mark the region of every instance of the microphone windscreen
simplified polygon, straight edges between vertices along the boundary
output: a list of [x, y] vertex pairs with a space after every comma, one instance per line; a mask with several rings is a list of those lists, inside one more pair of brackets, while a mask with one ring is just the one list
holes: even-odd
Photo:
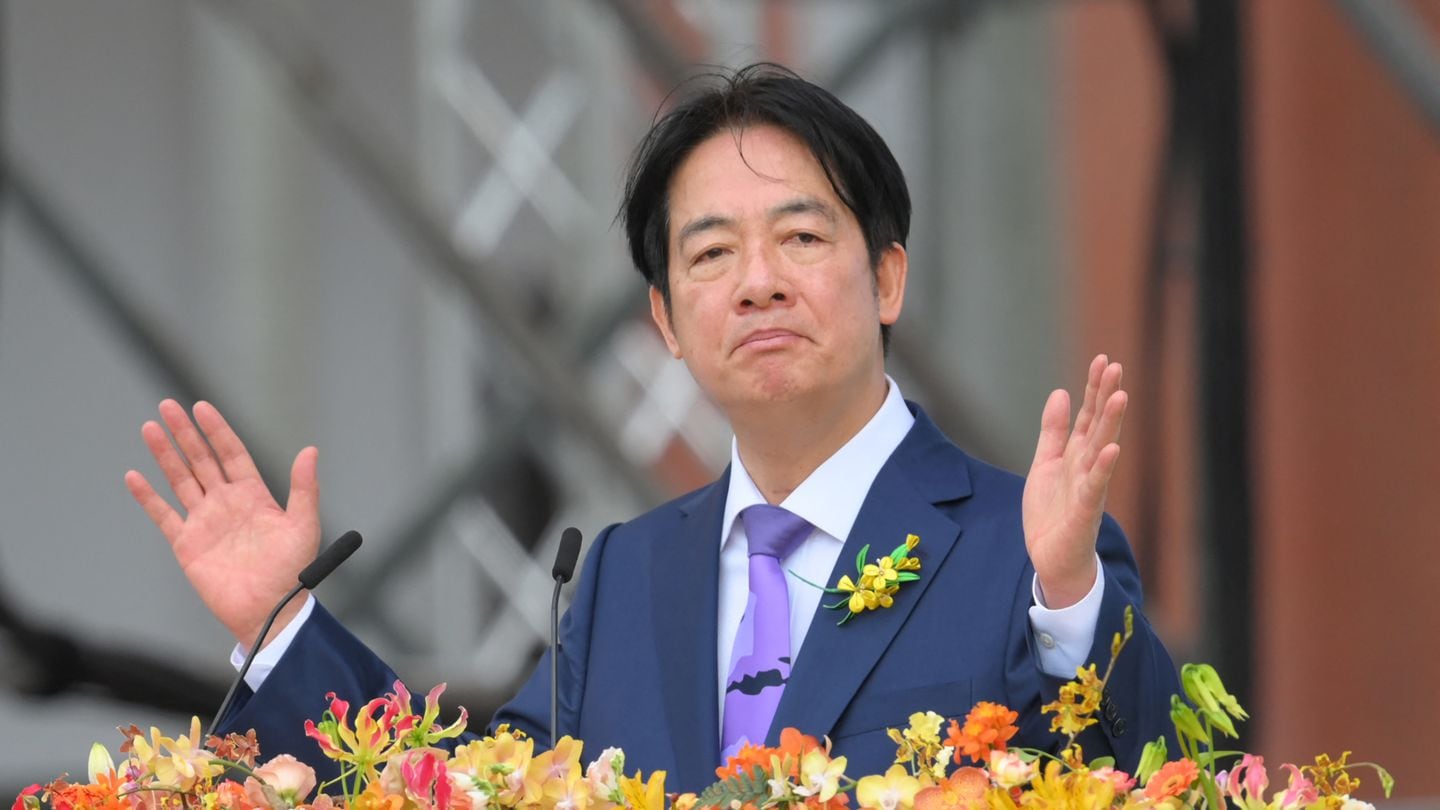
[[568, 527], [562, 533], [559, 548], [552, 571], [552, 577], [557, 581], [562, 583], [567, 582], [571, 579], [578, 561], [582, 540], [580, 531], [573, 527]]
[[312, 590], [343, 562], [361, 546], [362, 538], [358, 532], [352, 530], [345, 533], [319, 554], [316, 559], [300, 572], [298, 580], [305, 589]]

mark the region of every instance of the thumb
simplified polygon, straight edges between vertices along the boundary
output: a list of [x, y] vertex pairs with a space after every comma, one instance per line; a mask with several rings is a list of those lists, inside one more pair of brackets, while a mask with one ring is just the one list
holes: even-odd
[[286, 511], [293, 516], [301, 516], [318, 520], [318, 509], [319, 491], [317, 471], [318, 449], [311, 446], [303, 449], [298, 453], [292, 466], [290, 481], [290, 489], [286, 504]]

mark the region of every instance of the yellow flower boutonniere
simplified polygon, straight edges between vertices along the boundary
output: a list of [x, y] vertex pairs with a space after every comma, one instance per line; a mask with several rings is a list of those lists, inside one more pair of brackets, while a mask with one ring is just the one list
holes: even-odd
[[827, 593], [846, 596], [832, 604], [823, 605], [828, 609], [846, 609], [846, 614], [837, 624], [842, 625], [863, 611], [892, 607], [895, 595], [902, 584], [919, 579], [920, 560], [909, 555], [919, 543], [918, 535], [909, 534], [904, 542], [887, 555], [867, 564], [870, 545], [864, 546], [857, 555], [856, 564], [857, 574], [855, 580], [849, 575], [843, 575], [835, 587], [826, 588], [795, 576]]

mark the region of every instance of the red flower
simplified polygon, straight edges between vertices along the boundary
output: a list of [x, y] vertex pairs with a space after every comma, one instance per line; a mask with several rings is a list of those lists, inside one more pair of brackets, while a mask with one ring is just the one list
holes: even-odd
[[12, 806], [12, 810], [24, 810], [39, 806], [39, 801], [37, 798], [32, 802], [28, 802], [27, 799], [36, 795], [42, 789], [40, 784], [33, 784], [20, 792]]

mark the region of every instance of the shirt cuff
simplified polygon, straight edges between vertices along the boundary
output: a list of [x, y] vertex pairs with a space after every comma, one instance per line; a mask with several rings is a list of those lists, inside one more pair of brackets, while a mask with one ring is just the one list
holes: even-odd
[[1036, 643], [1040, 669], [1047, 674], [1059, 678], [1073, 678], [1078, 667], [1083, 666], [1093, 644], [1104, 592], [1104, 569], [1096, 555], [1096, 579], [1091, 589], [1080, 601], [1069, 607], [1057, 610], [1046, 607], [1037, 574], [1032, 581], [1032, 594], [1034, 603], [1029, 609], [1029, 616]]
[[[245, 677], [245, 682], [253, 692], [258, 692], [263, 683], [285, 653], [300, 629], [311, 615], [315, 602], [313, 595], [307, 594], [305, 603], [295, 617], [259, 651]], [[237, 643], [230, 656], [231, 665], [238, 671], [243, 665], [247, 652], [243, 645]]]

